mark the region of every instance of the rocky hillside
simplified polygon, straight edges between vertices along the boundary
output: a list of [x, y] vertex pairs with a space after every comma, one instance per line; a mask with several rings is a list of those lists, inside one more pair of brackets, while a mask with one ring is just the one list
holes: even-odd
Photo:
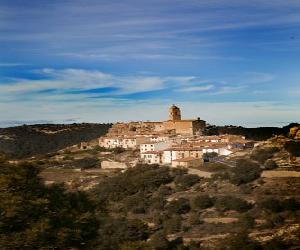
[[0, 152], [4, 153], [13, 158], [21, 158], [28, 157], [40, 154], [44, 154], [59, 150], [66, 147], [85, 141], [89, 141], [99, 137], [105, 134], [111, 126], [111, 124], [95, 124], [83, 123], [81, 124], [55, 124], [33, 125], [25, 125], [16, 127], [4, 128], [0, 128]]

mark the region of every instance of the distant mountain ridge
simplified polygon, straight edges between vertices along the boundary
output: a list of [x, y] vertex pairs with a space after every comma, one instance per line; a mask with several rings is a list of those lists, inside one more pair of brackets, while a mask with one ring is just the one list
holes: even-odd
[[248, 128], [240, 126], [208, 126], [205, 131], [204, 130], [205, 135], [211, 135], [228, 134], [232, 134], [245, 136], [247, 139], [260, 141], [261, 140], [266, 140], [270, 138], [275, 135], [282, 135], [282, 134], [286, 135], [290, 132], [290, 128], [300, 125], [297, 123], [292, 123], [288, 125], [283, 127], [266, 127]]
[[0, 153], [3, 153], [13, 158], [22, 158], [29, 157], [40, 154], [44, 154], [56, 151], [83, 141], [89, 141], [97, 138], [107, 133], [108, 130], [111, 126], [111, 124], [100, 124], [82, 123], [80, 124], [49, 124], [27, 125], [5, 128], [0, 128]]

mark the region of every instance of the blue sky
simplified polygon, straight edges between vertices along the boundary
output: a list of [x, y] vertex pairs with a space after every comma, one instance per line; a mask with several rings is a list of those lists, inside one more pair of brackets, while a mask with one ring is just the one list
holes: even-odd
[[96, 0], [32, 0], [28, 1], [16, 0], [0, 0], [0, 127], [12, 124], [42, 122], [108, 122], [138, 120], [166, 120], [167, 109], [173, 102], [182, 108], [183, 116], [187, 118], [200, 117], [213, 124], [228, 124], [252, 126], [281, 126], [293, 121], [300, 122], [300, 0], [156, 0], [149, 1], [139, 0], [108, 1]]

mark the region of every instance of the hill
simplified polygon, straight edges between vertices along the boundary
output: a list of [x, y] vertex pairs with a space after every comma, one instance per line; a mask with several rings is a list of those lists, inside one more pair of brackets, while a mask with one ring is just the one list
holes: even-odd
[[248, 139], [261, 141], [262, 140], [266, 140], [270, 138], [275, 135], [287, 135], [292, 127], [294, 127], [300, 125], [296, 123], [292, 123], [288, 125], [283, 127], [266, 127], [248, 128], [240, 126], [208, 126], [205, 131], [205, 135], [211, 135], [228, 134], [232, 134], [245, 136]]
[[97, 124], [84, 123], [80, 124], [54, 124], [32, 125], [28, 125], [6, 128], [0, 128], [0, 152], [4, 153], [13, 158], [20, 158], [29, 157], [40, 154], [44, 154], [56, 151], [81, 142], [95, 139], [105, 134], [111, 126], [111, 124]]

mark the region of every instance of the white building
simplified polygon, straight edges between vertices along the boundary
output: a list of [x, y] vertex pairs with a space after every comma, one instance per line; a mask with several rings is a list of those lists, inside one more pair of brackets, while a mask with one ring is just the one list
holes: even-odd
[[127, 149], [131, 148], [132, 149], [138, 148], [140, 144], [145, 142], [149, 140], [148, 138], [144, 137], [101, 137], [99, 140], [99, 146], [106, 148], [115, 148], [119, 147]]
[[152, 164], [161, 164], [162, 162], [162, 151], [149, 151], [141, 153], [141, 158], [145, 163]]

